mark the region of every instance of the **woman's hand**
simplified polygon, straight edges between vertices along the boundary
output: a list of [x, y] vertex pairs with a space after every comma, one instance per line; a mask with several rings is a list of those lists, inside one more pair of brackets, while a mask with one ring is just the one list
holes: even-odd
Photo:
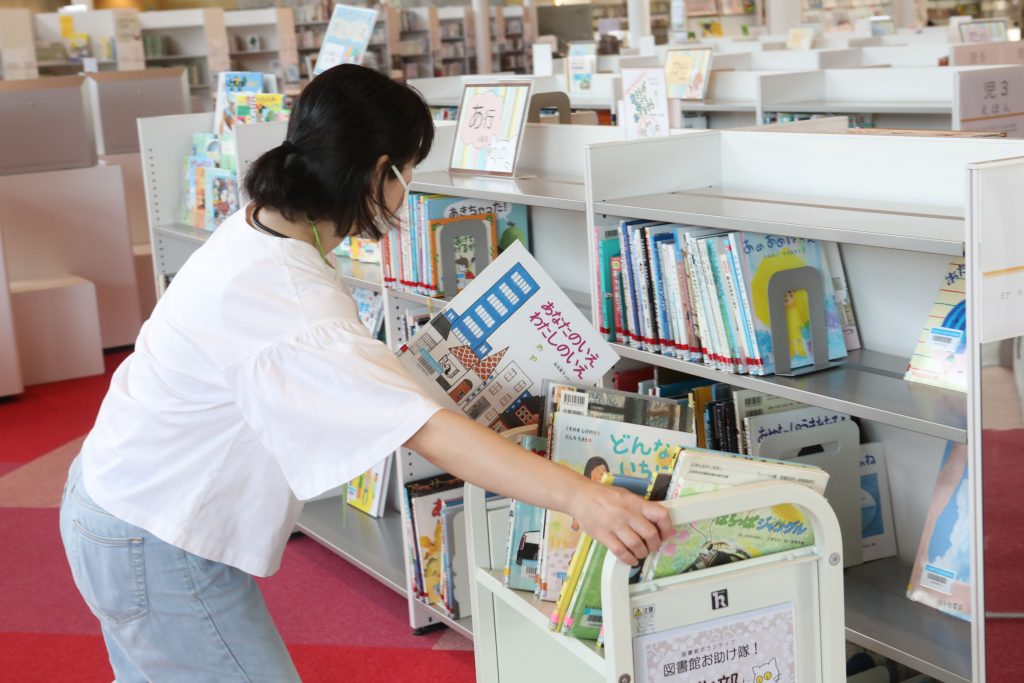
[[672, 529], [668, 510], [660, 504], [648, 501], [622, 488], [600, 485], [587, 480], [581, 480], [579, 489], [571, 504], [569, 513], [592, 538], [608, 547], [611, 552], [622, 561], [631, 566], [635, 565], [649, 554], [657, 551], [662, 540], [670, 534]]
[[572, 516], [591, 537], [607, 546], [618, 558], [632, 566], [658, 548], [662, 539], [671, 533], [668, 510], [659, 504], [647, 501], [621, 488], [600, 485], [572, 470], [527, 452], [464, 416], [447, 410], [440, 410], [405, 445], [419, 453], [441, 469], [485, 489], [535, 505], [564, 512]]

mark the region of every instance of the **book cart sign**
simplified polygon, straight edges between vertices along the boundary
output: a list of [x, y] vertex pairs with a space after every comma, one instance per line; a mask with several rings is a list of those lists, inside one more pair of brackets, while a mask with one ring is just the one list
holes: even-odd
[[957, 72], [957, 118], [958, 130], [975, 131], [1004, 132], [1010, 138], [1024, 138], [1024, 67], [1003, 67]]
[[464, 90], [450, 161], [450, 172], [510, 177], [514, 174], [526, 119], [531, 88], [530, 81], [506, 81], [489, 83], [467, 84]]
[[324, 71], [340, 64], [362, 64], [377, 18], [377, 10], [349, 6], [340, 4], [335, 6], [315, 67], [314, 73], [318, 75]]
[[795, 611], [792, 602], [697, 624], [635, 637], [633, 643], [635, 683], [796, 683], [796, 656]]

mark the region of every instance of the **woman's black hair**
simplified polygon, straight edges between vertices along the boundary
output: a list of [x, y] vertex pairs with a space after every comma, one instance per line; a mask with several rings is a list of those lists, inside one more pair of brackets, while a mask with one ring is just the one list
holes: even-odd
[[[245, 191], [257, 207], [275, 210], [290, 221], [328, 221], [335, 224], [338, 237], [350, 235], [379, 239], [386, 227], [378, 224], [378, 216], [393, 225], [397, 219], [384, 200], [384, 181], [392, 175], [391, 164], [401, 171], [409, 164], [419, 164], [429, 153], [434, 138], [434, 124], [427, 106], [416, 91], [369, 68], [346, 64], [328, 69], [311, 81], [301, 94], [291, 114], [285, 143], [263, 154], [253, 163], [245, 177]], [[383, 155], [390, 161], [378, 170], [378, 160]]]

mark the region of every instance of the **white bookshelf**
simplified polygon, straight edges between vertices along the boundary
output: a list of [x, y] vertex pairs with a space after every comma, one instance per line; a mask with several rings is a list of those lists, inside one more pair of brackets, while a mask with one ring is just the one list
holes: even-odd
[[401, 71], [402, 77], [406, 80], [417, 78], [428, 78], [438, 75], [437, 59], [441, 49], [441, 34], [438, 8], [433, 6], [423, 7], [402, 8], [398, 11], [399, 27], [399, 39], [392, 51], [395, 61], [395, 67]]
[[438, 9], [438, 18], [440, 51], [437, 57], [443, 75], [447, 76], [472, 74], [476, 72], [476, 60], [475, 56], [476, 44], [473, 11], [470, 7], [443, 7]]
[[4, 80], [21, 80], [39, 77], [35, 48], [33, 18], [30, 10], [23, 8], [2, 8], [0, 12], [0, 77]]
[[811, 72], [765, 75], [761, 80], [760, 115], [776, 112], [850, 114], [871, 114], [876, 128], [896, 128], [952, 130], [958, 127], [954, 117], [957, 73], [970, 67], [910, 67], [875, 69], [833, 69]]
[[150, 11], [139, 13], [147, 69], [167, 66], [184, 66], [188, 75], [189, 86], [194, 105], [198, 104], [200, 109], [211, 110], [217, 74], [231, 69], [230, 46], [226, 27], [225, 12], [221, 9], [191, 9], [185, 10]]
[[296, 90], [300, 81], [299, 55], [297, 47], [294, 14], [291, 8], [270, 8], [264, 9], [227, 11], [224, 15], [232, 70], [251, 71], [276, 74], [282, 92], [290, 86]]
[[[981, 664], [980, 628], [903, 598], [945, 440], [977, 445], [978, 433], [969, 416], [972, 396], [903, 381], [902, 376], [948, 258], [962, 254], [968, 237], [965, 219], [973, 210], [964, 179], [969, 163], [1022, 156], [1024, 141], [860, 136], [730, 130], [627, 143], [610, 143], [589, 148], [588, 185], [592, 198], [588, 216], [596, 229], [609, 227], [624, 219], [642, 218], [836, 241], [840, 244], [865, 350], [852, 355], [842, 367], [796, 378], [755, 378], [721, 372], [617, 345], [616, 349], [625, 357], [835, 409], [861, 417], [862, 441], [883, 441], [892, 466], [889, 471], [900, 556], [849, 569], [846, 574], [846, 639], [892, 658], [941, 681], [976, 681]], [[659, 171], [681, 157], [691, 161], [671, 177]], [[971, 540], [971, 552], [981, 559], [981, 538]], [[971, 501], [972, 519], [980, 515], [980, 501]], [[915, 177], [912, 186], [898, 179]], [[787, 173], [777, 172], [783, 158]], [[847, 223], [842, 215], [859, 217]], [[632, 169], [627, 179], [620, 169]]]
[[825, 31], [852, 31], [858, 20], [880, 15], [890, 15], [892, 10], [890, 0], [801, 0], [801, 21], [805, 24], [821, 24]]
[[[36, 40], [43, 43], [67, 43], [62, 31], [62, 22], [72, 22], [74, 32], [89, 35], [89, 50], [100, 71], [119, 70], [135, 70], [144, 68], [141, 36], [137, 11], [133, 9], [112, 10], [93, 10], [66, 14], [53, 12], [34, 15], [35, 32]], [[37, 62], [42, 75], [67, 75], [82, 71], [82, 62], [62, 59]]]

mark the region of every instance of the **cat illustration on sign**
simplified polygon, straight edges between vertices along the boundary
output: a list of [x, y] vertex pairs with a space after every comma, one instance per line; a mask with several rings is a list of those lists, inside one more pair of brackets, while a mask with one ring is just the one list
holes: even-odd
[[780, 680], [780, 671], [776, 659], [772, 658], [768, 663], [758, 666], [753, 666], [753, 671], [755, 683], [778, 683]]

